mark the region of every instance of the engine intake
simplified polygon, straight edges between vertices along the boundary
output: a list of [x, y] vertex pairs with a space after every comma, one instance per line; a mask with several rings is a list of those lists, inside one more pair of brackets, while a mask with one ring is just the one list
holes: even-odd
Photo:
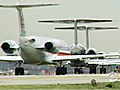
[[87, 54], [88, 55], [96, 55], [97, 53], [96, 49], [92, 48], [89, 48]]
[[6, 40], [8, 41], [4, 41], [1, 45], [2, 50], [6, 53], [9, 54], [13, 54], [16, 50], [17, 48], [14, 46], [17, 45], [15, 41], [11, 40]]
[[53, 44], [51, 42], [47, 42], [46, 44], [45, 42], [45, 49], [50, 50], [54, 49], [53, 48]]
[[60, 40], [54, 39], [52, 39], [44, 43], [45, 50], [52, 53], [58, 53], [59, 49], [60, 49], [65, 46], [61, 44], [65, 43], [64, 42]]
[[70, 48], [71, 50], [70, 49], [71, 55], [82, 55], [86, 54], [86, 51], [84, 47], [80, 44], [77, 45], [73, 44], [72, 44]]
[[3, 50], [6, 50], [10, 48], [10, 45], [9, 44], [5, 42], [5, 43], [2, 44], [1, 47]]

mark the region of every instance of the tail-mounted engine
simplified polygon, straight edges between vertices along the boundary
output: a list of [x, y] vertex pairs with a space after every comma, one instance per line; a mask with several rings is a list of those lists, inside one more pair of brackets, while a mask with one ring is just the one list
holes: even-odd
[[15, 41], [11, 40], [8, 40], [4, 41], [1, 45], [2, 50], [6, 53], [9, 54], [13, 54], [16, 50], [18, 47], [18, 46]]
[[96, 49], [93, 48], [89, 48], [87, 54], [88, 55], [93, 55], [97, 54], [97, 53]]
[[59, 40], [53, 39], [55, 40], [50, 40], [46, 42], [45, 42], [44, 46], [46, 51], [53, 53], [58, 53], [59, 49], [63, 48], [62, 47], [62, 42]]
[[84, 47], [80, 44], [76, 45], [75, 44], [71, 45], [70, 49], [71, 55], [82, 55], [86, 54], [86, 51]]
[[[106, 53], [102, 51], [98, 53], [97, 53], [96, 49], [92, 48], [88, 49], [87, 55], [94, 55], [99, 54], [97, 55], [104, 54]], [[98, 57], [98, 59], [104, 59], [104, 57]], [[95, 59], [94, 57], [93, 59]]]

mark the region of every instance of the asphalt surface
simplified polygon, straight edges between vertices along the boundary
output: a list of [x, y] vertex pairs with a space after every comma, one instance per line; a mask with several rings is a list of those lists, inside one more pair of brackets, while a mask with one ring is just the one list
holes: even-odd
[[29, 85], [33, 84], [31, 85], [36, 84], [74, 84], [87, 83], [91, 83], [91, 80], [94, 79], [97, 81], [95, 82], [109, 82], [108, 75], [109, 74], [82, 74], [80, 75], [76, 74], [73, 74], [69, 75], [34, 75], [18, 76], [0, 76], [0, 85]]

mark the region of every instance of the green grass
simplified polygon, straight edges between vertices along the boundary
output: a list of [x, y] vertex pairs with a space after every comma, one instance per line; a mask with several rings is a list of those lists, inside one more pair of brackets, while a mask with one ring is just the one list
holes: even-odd
[[115, 89], [116, 90], [120, 90], [120, 82], [115, 82], [117, 83], [97, 83], [97, 87], [96, 85], [95, 87], [90, 84], [58, 84], [44, 85], [2, 85], [0, 86], [0, 90], [27, 90], [25, 89], [29, 90], [27, 89], [31, 90], [40, 89], [46, 90], [44, 89], [52, 89], [58, 90], [62, 89], [60, 90], [67, 89], [65, 90], [69, 89], [84, 90], [91, 90], [89, 89], [93, 90], [92, 89], [96, 90], [100, 89], [98, 90], [111, 90]]

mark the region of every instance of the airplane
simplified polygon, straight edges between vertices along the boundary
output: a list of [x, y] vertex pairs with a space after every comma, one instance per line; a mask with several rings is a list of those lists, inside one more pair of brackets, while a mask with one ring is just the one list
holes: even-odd
[[[108, 30], [113, 29], [111, 30], [115, 29], [119, 29], [118, 28], [117, 26], [77, 26], [77, 30], [81, 31], [85, 30], [86, 32], [86, 49], [88, 50], [90, 48], [89, 45], [89, 31], [98, 30], [96, 31], [101, 30]], [[64, 27], [61, 26], [59, 27], [55, 27], [55, 29], [62, 29], [60, 30], [65, 29], [69, 29], [67, 30], [76, 29], [72, 26], [62, 26]]]
[[[27, 33], [25, 27], [24, 19], [22, 9], [25, 8], [35, 7], [42, 6], [50, 6], [59, 5], [57, 4], [25, 4], [25, 5], [20, 3], [20, 2], [15, 3], [17, 4], [11, 5], [0, 5], [1, 8], [14, 8], [18, 11], [19, 21], [19, 27], [20, 25], [19, 32], [19, 43], [17, 43], [13, 40], [7, 40], [2, 42], [1, 47], [3, 51], [7, 54], [12, 54], [17, 50], [19, 50], [19, 56], [0, 56], [0, 61], [16, 62], [18, 63], [18, 67], [15, 68], [15, 75], [24, 75], [24, 69], [25, 68], [21, 67], [22, 62], [24, 64], [47, 65], [51, 65], [51, 64], [56, 66], [56, 75], [65, 75], [67, 72], [67, 68], [63, 66], [63, 61], [79, 61], [79, 63], [85, 63], [86, 66], [87, 61], [86, 63], [85, 59], [93, 58], [106, 57], [120, 56], [120, 54], [113, 54], [95, 55], [70, 55], [70, 51], [69, 47], [63, 40], [48, 38], [49, 37], [44, 37], [29, 35]], [[102, 22], [110, 22], [113, 20], [100, 20], [84, 19], [80, 19], [78, 20], [82, 23]], [[68, 21], [71, 22], [71, 21], [72, 20]]]
[[[97, 53], [96, 49], [92, 48], [89, 47], [89, 35], [88, 31], [93, 30], [104, 30], [109, 29], [107, 30], [113, 29], [111, 30], [116, 29], [118, 29], [118, 27], [114, 26], [115, 27], [111, 26], [85, 26], [85, 28], [82, 27], [84, 26], [77, 26], [77, 30], [85, 30], [86, 32], [86, 52], [87, 50], [86, 54], [88, 55], [93, 54], [104, 54], [106, 53], [102, 51]], [[104, 73], [105, 75], [106, 71], [106, 68], [104, 68], [105, 64], [104, 65], [102, 64], [100, 65], [100, 62], [99, 65], [99, 66], [103, 66], [102, 67], [101, 69], [100, 67], [100, 74]], [[74, 27], [66, 26], [62, 27], [55, 27], [55, 29], [70, 29], [68, 30], [73, 29], [74, 29]], [[90, 73], [89, 71], [90, 74], [95, 73], [96, 75], [96, 64], [95, 67], [90, 67]], [[80, 70], [77, 68], [75, 68], [75, 72], [76, 74], [78, 70], [80, 74], [80, 71], [83, 72], [82, 69]], [[100, 58], [101, 59], [104, 59], [104, 57], [98, 58], [100, 61], [101, 62]], [[111, 60], [110, 58], [109, 63]]]
[[108, 27], [103, 26], [105, 27], [100, 26], [94, 27], [96, 26], [90, 26], [92, 27], [84, 25], [82, 26], [77, 26], [78, 23], [91, 23], [95, 22], [93, 23], [97, 22], [95, 23], [100, 22], [112, 22], [109, 20], [110, 21], [106, 20], [108, 21], [100, 20], [99, 21], [97, 20], [98, 21], [93, 20], [92, 22], [88, 20], [89, 21], [82, 21], [78, 19], [58, 19], [54, 20], [51, 19], [47, 20], [40, 20], [37, 22], [50, 23], [61, 23], [70, 24], [74, 23], [74, 26], [70, 26], [58, 27], [54, 28], [57, 29], [70, 29], [68, 30], [74, 29], [74, 44], [71, 45], [71, 54], [74, 55], [78, 55], [76, 54], [81, 55], [82, 53], [82, 55], [86, 54], [86, 51], [84, 47], [80, 44], [78, 42], [77, 30], [81, 30], [79, 31], [84, 30], [86, 30], [86, 47], [88, 50], [89, 48], [88, 53], [90, 52], [94, 52], [89, 54], [95, 54], [95, 49], [89, 47], [89, 38], [88, 31], [91, 30], [95, 30], [110, 29], [118, 29], [118, 27], [113, 26], [115, 27], [110, 27], [106, 26]]
[[[86, 25], [77, 26], [77, 23], [80, 22], [76, 19], [73, 19], [73, 22], [71, 22], [72, 23], [74, 23], [74, 26], [65, 26], [55, 27], [55, 29], [61, 29], [59, 30], [65, 29], [72, 30], [70, 29], [74, 30], [74, 42], [70, 47], [70, 54], [73, 55], [93, 55], [100, 54], [105, 54], [102, 52], [97, 53], [97, 52], [94, 48], [90, 48], [89, 45], [89, 38], [88, 31], [91, 30], [103, 30], [110, 29], [108, 30], [113, 29], [111, 30], [116, 29], [118, 29], [118, 27], [114, 26], [84, 26]], [[66, 63], [73, 67], [75, 67], [74, 70], [75, 74], [77, 73], [79, 74], [83, 72], [82, 69], [83, 67], [89, 67], [90, 69], [90, 73], [92, 73], [96, 74], [96, 67], [99, 65], [95, 64], [91, 65], [92, 66], [87, 66], [88, 64], [86, 63], [87, 65], [86, 66], [84, 65], [86, 64], [78, 61], [69, 61]], [[78, 41], [77, 30], [83, 31], [84, 29], [86, 32], [86, 48], [87, 48], [86, 50], [84, 46], [83, 48], [83, 45], [79, 44]], [[50, 23], [65, 23], [69, 24], [70, 22], [67, 22], [66, 23], [66, 19], [59, 20], [59, 19], [54, 20], [50, 19], [52, 20], [40, 20], [37, 22]], [[102, 71], [105, 72], [106, 70], [107, 69], [103, 67], [103, 64], [102, 67], [103, 70]], [[100, 57], [97, 59], [104, 59], [104, 57]], [[90, 59], [94, 59], [96, 58], [92, 58]], [[100, 70], [101, 71], [101, 67]]]

